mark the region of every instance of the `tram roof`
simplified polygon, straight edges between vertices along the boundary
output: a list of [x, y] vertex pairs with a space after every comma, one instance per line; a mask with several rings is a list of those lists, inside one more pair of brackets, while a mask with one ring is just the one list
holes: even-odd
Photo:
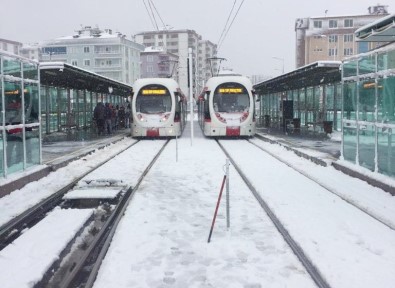
[[112, 87], [112, 94], [124, 97], [130, 96], [132, 93], [132, 86], [128, 85], [89, 71], [80, 68], [63, 62], [42, 62], [39, 64], [40, 72], [40, 81], [41, 85], [54, 86], [64, 88], [86, 90], [99, 93], [109, 93], [109, 87]]
[[254, 89], [261, 94], [265, 94], [281, 92], [291, 90], [320, 85], [339, 82], [341, 81], [341, 70], [340, 72], [341, 61], [319, 61], [307, 65], [290, 72], [254, 85]]

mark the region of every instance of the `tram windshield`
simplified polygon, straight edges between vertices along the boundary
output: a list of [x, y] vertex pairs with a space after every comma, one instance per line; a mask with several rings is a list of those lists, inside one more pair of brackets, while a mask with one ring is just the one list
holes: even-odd
[[169, 112], [171, 111], [171, 104], [172, 106], [171, 96], [169, 91], [166, 87], [159, 85], [151, 86], [146, 86], [141, 89], [138, 94], [136, 100], [136, 112], [144, 113], [149, 114], [155, 114]]
[[242, 85], [237, 83], [226, 83], [218, 86], [214, 92], [213, 103], [214, 110], [217, 112], [226, 112], [230, 113], [235, 112], [248, 112], [250, 105], [250, 98], [246, 88]]

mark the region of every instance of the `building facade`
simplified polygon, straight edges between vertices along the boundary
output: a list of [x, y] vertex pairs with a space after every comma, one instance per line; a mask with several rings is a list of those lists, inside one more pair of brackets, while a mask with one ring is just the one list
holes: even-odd
[[133, 83], [136, 79], [140, 78], [140, 52], [144, 50], [143, 46], [127, 39], [126, 36], [118, 32], [115, 33], [109, 29], [103, 30], [86, 26], [73, 35], [59, 38], [43, 43], [41, 50], [41, 57], [40, 61], [61, 61], [96, 73], [114, 80], [129, 84]]
[[22, 43], [15, 41], [0, 38], [0, 50], [11, 53], [17, 55], [21, 54], [20, 53], [20, 50], [22, 46]]
[[368, 14], [364, 15], [334, 16], [328, 16], [304, 18], [297, 19], [295, 23], [296, 41], [296, 68], [318, 61], [326, 61], [331, 60], [336, 61], [340, 61], [353, 55], [366, 52], [376, 47], [381, 44], [364, 42], [363, 43], [357, 42], [354, 35], [355, 31], [363, 26], [372, 22], [388, 14], [386, 6], [379, 5], [368, 8]]
[[152, 47], [147, 47], [144, 51], [140, 53], [141, 69], [141, 78], [172, 78], [178, 82], [178, 75], [177, 71], [178, 61], [178, 55], [165, 51], [163, 47], [158, 47], [150, 46]]
[[179, 57], [178, 61], [178, 81], [182, 91], [187, 94], [189, 90], [188, 83], [188, 48], [192, 48], [193, 62], [192, 68], [193, 88], [193, 93], [196, 94], [200, 93], [204, 86], [204, 82], [209, 78], [207, 68], [206, 61], [208, 58], [215, 57], [217, 52], [217, 45], [212, 43], [209, 41], [202, 40], [202, 37], [193, 30], [162, 30], [158, 31], [149, 31], [140, 33], [135, 35], [135, 41], [147, 47], [163, 47], [168, 52], [175, 54]]

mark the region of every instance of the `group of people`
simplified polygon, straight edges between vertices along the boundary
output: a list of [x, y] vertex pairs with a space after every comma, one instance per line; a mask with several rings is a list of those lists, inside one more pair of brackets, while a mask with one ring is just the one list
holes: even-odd
[[105, 134], [111, 135], [113, 131], [122, 128], [129, 128], [130, 126], [131, 107], [129, 102], [126, 102], [125, 105], [120, 105], [122, 106], [117, 105], [115, 106], [110, 103], [106, 103], [98, 102], [94, 110], [93, 117], [96, 124], [97, 130], [98, 135]]

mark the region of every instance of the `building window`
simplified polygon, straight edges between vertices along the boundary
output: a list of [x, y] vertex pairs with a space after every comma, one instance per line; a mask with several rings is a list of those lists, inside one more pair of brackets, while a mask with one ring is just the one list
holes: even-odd
[[112, 60], [106, 60], [106, 66], [112, 66]]
[[348, 56], [353, 55], [353, 48], [345, 48], [344, 51], [344, 56]]
[[322, 28], [322, 21], [316, 20], [315, 19], [313, 23], [314, 27], [315, 28]]
[[84, 60], [84, 66], [90, 66], [90, 61], [91, 60], [88, 59]]
[[333, 28], [331, 29], [336, 28], [338, 27], [337, 22], [337, 20], [329, 20], [329, 28]]
[[171, 38], [178, 38], [178, 34], [171, 34]]
[[4, 51], [8, 51], [7, 48], [7, 43], [4, 43], [2, 44], [3, 48]]
[[329, 35], [329, 42], [332, 43], [338, 42], [338, 35]]
[[84, 47], [84, 53], [89, 53], [89, 47]]
[[328, 56], [336, 56], [337, 54], [337, 48], [330, 48], [328, 51]]
[[147, 62], [153, 62], [153, 56], [151, 55], [147, 55]]
[[153, 66], [149, 65], [148, 67], [147, 65], [147, 72], [153, 72]]
[[144, 34], [143, 39], [150, 39], [153, 38], [149, 35], [145, 35]]
[[344, 36], [344, 42], [353, 42], [353, 34], [347, 34], [345, 35]]
[[71, 65], [76, 66], [78, 66], [78, 61], [76, 60], [71, 60]]
[[353, 27], [353, 19], [345, 19], [344, 22], [344, 27]]

